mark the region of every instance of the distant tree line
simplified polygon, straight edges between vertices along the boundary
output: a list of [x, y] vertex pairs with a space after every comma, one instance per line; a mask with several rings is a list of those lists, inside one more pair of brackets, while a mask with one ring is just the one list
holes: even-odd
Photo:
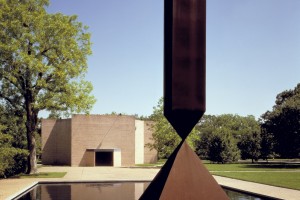
[[[189, 137], [188, 141], [197, 154], [202, 159], [207, 159], [213, 162], [220, 163], [226, 163], [235, 162], [241, 159], [251, 159], [253, 162], [262, 159], [267, 160], [273, 158], [300, 158], [300, 83], [294, 89], [284, 91], [277, 95], [275, 103], [272, 110], [264, 113], [257, 121], [255, 117], [250, 115], [245, 117], [237, 115], [228, 114], [218, 115], [204, 115], [195, 127]], [[178, 144], [180, 139], [170, 124], [163, 116], [163, 99], [161, 98], [153, 113], [149, 118], [155, 122], [152, 128], [154, 132], [153, 136], [154, 144], [147, 145], [157, 150], [159, 158], [167, 158]]]

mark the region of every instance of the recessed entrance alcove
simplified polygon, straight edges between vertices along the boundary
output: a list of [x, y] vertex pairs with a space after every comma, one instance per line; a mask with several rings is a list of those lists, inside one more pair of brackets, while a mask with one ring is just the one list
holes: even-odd
[[87, 165], [90, 166], [107, 166], [120, 167], [121, 165], [121, 150], [118, 148], [113, 148], [111, 149], [88, 149], [86, 150], [87, 158]]

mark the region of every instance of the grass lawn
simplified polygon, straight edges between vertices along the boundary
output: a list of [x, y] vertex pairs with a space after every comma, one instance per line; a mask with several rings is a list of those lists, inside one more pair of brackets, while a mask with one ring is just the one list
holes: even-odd
[[245, 172], [241, 171], [239, 172], [214, 172], [211, 174], [227, 177], [232, 178], [249, 181], [259, 183], [276, 186], [288, 188], [293, 189], [300, 190], [300, 171], [296, 172], [254, 172]]
[[136, 164], [137, 167], [160, 167], [164, 165], [167, 159], [160, 159], [162, 160], [158, 160], [157, 163], [151, 164]]
[[209, 171], [290, 171], [299, 170], [300, 172], [300, 164], [274, 164], [270, 163], [266, 164], [254, 164], [248, 163], [228, 164], [215, 164], [205, 163], [204, 161], [204, 164]]
[[288, 163], [271, 163], [255, 164], [249, 163], [227, 164], [212, 164], [205, 162], [203, 163], [212, 174], [242, 180], [259, 183], [276, 186], [300, 190], [300, 164], [295, 163], [295, 164], [291, 163], [287, 164]]
[[[212, 164], [208, 161], [204, 160], [203, 162], [206, 167], [212, 174], [242, 180], [259, 183], [276, 186], [293, 189], [300, 190], [300, 166], [299, 162], [297, 163], [286, 163], [282, 162], [272, 163], [273, 162], [265, 163], [256, 163], [252, 164], [251, 162], [246, 163], [228, 164]], [[140, 167], [150, 166], [154, 167], [155, 166], [162, 166], [166, 160], [161, 160], [159, 163], [146, 165], [141, 165]]]
[[28, 174], [23, 174], [16, 177], [18, 178], [61, 178], [65, 176], [67, 172], [40, 172], [42, 173], [27, 175]]

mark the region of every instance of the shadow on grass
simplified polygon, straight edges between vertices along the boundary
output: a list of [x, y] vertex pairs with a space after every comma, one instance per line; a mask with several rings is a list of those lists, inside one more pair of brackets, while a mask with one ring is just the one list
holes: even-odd
[[262, 168], [279, 169], [300, 169], [300, 164], [296, 163], [298, 164], [286, 163], [266, 163], [264, 164], [247, 164], [242, 167], [245, 168]]

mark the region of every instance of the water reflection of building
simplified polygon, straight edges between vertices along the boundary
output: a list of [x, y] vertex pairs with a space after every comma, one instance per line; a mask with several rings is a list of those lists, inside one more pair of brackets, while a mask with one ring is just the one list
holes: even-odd
[[151, 122], [147, 121], [137, 120], [134, 116], [118, 115], [73, 115], [71, 119], [42, 119], [42, 163], [50, 165], [90, 166], [131, 166], [137, 164], [152, 163], [157, 161], [157, 152], [146, 147], [145, 144], [153, 142], [152, 139]]
[[118, 183], [87, 183], [53, 184], [41, 184], [34, 188], [28, 193], [21, 197], [20, 199], [28, 199], [33, 200], [37, 199], [48, 200], [59, 200], [57, 199], [66, 200], [80, 200], [84, 199], [95, 200], [101, 199], [110, 200], [138, 200], [142, 194], [149, 184], [148, 182], [122, 182]]

